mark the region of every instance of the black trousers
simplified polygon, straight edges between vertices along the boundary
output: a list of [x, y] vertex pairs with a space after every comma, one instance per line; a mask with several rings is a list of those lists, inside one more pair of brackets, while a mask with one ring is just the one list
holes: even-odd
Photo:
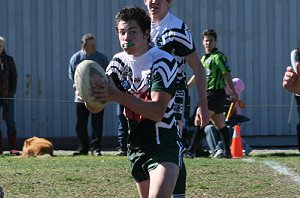
[[[3, 105], [3, 100], [0, 100], [0, 108], [4, 113], [5, 114], [1, 116], [5, 116], [1, 119], [4, 119], [6, 123], [7, 127], [7, 135], [9, 143], [9, 148], [10, 150], [17, 149], [16, 146], [16, 137], [17, 133], [15, 124], [14, 115], [14, 99], [13, 101], [14, 96], [13, 94], [9, 94], [8, 97], [10, 98], [12, 98], [7, 101], [7, 105]], [[2, 143], [2, 135], [1, 126], [0, 128], [0, 149], [1, 151]], [[1, 111], [0, 113], [2, 113]]]
[[[92, 114], [86, 107], [84, 103], [76, 103], [76, 108], [77, 118], [76, 129], [77, 135], [79, 139], [80, 145], [79, 150], [84, 150], [88, 151], [90, 149], [94, 150], [98, 149], [102, 150], [102, 144], [101, 144], [103, 132], [103, 126], [104, 110], [98, 113]], [[88, 126], [89, 117], [91, 114], [91, 121], [92, 131], [91, 142], [89, 141]]]
[[299, 152], [300, 150], [300, 96], [295, 95], [295, 99], [297, 104], [298, 120], [297, 129], [297, 136], [298, 146]]
[[119, 121], [118, 132], [118, 141], [119, 145], [117, 149], [123, 151], [127, 151], [127, 146], [128, 130], [128, 123], [126, 118], [124, 114], [123, 115], [124, 106], [118, 104], [118, 117]]

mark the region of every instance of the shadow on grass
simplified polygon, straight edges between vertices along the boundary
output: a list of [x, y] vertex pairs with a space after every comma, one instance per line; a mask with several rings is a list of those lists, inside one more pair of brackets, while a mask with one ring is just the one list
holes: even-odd
[[300, 153], [287, 153], [281, 152], [279, 153], [273, 153], [257, 154], [253, 155], [253, 157], [258, 157], [262, 158], [269, 157], [300, 157]]

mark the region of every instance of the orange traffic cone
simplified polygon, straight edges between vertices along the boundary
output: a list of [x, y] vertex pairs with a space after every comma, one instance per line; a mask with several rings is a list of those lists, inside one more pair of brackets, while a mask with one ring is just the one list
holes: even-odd
[[231, 152], [232, 158], [243, 158], [244, 156], [243, 157], [242, 146], [242, 141], [240, 131], [240, 127], [239, 125], [235, 125], [234, 128], [234, 132], [233, 134], [231, 148]]

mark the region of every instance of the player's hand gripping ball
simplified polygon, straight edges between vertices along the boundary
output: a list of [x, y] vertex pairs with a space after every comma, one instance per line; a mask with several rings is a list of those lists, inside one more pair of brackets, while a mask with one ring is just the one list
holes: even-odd
[[77, 67], [75, 71], [74, 80], [77, 92], [84, 102], [89, 111], [93, 113], [97, 113], [103, 110], [106, 105], [107, 105], [108, 101], [101, 101], [103, 102], [96, 101], [96, 98], [92, 96], [92, 89], [95, 82], [104, 82], [108, 83], [108, 79], [103, 68], [98, 64], [94, 61], [90, 60], [83, 60]]

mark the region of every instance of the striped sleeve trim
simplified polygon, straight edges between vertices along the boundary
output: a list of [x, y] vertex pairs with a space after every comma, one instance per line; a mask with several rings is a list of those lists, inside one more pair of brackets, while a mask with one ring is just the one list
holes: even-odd
[[155, 76], [158, 72], [161, 75], [164, 85], [167, 89], [170, 86], [175, 79], [177, 75], [177, 69], [178, 71], [177, 62], [174, 58], [172, 61], [171, 61], [165, 58], [160, 58], [162, 59], [158, 59], [153, 65], [153, 73]]

